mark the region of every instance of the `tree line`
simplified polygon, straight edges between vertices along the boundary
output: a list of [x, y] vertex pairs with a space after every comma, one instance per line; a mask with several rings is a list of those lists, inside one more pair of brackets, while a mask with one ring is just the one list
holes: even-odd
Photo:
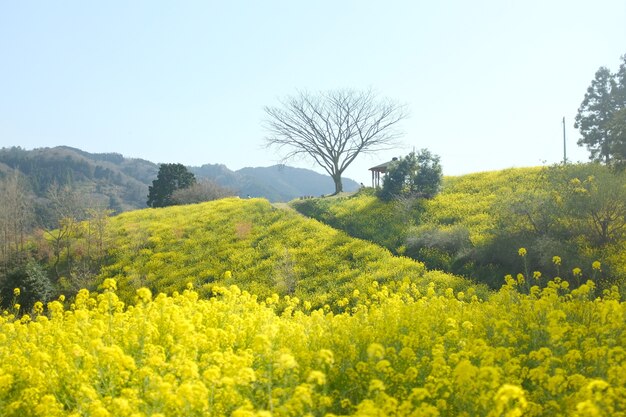
[[4, 305], [11, 301], [13, 288], [20, 288], [23, 295], [22, 302], [26, 308], [36, 301], [46, 302], [60, 290], [71, 292], [91, 285], [93, 276], [98, 272], [108, 247], [105, 234], [107, 222], [112, 211], [69, 185], [52, 184], [48, 188], [45, 199], [36, 198], [27, 180], [16, 172], [0, 180], [0, 193], [3, 203], [0, 207], [0, 302]]

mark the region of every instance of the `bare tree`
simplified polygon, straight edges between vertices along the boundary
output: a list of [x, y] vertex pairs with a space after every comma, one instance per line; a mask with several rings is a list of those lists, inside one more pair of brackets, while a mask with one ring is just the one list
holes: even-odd
[[234, 195], [233, 191], [227, 188], [222, 187], [213, 181], [206, 179], [202, 179], [188, 187], [175, 190], [172, 194], [171, 200], [177, 204], [193, 204], [208, 201], [210, 201]]
[[45, 227], [44, 230], [47, 235], [53, 248], [54, 258], [53, 268], [57, 281], [61, 275], [61, 261], [65, 253], [66, 272], [70, 275], [73, 269], [74, 256], [72, 247], [80, 233], [81, 226], [80, 222], [87, 218], [87, 208], [88, 204], [85, 197], [68, 185], [62, 186], [54, 183], [48, 188], [47, 197], [49, 202], [47, 222], [52, 222], [54, 228]]
[[400, 134], [397, 128], [398, 123], [408, 116], [405, 105], [386, 99], [379, 99], [373, 91], [337, 90], [319, 93], [314, 95], [304, 92], [281, 101], [282, 107], [265, 107], [267, 136], [265, 145], [288, 149], [283, 161], [299, 156], [310, 157], [332, 177], [335, 185], [335, 195], [343, 190], [341, 177], [343, 173], [359, 154], [392, 148]]
[[26, 235], [31, 232], [34, 226], [34, 211], [32, 198], [26, 184], [24, 178], [19, 177], [17, 172], [6, 176], [0, 183], [0, 261], [4, 261], [13, 257], [14, 255], [24, 251], [25, 245]]

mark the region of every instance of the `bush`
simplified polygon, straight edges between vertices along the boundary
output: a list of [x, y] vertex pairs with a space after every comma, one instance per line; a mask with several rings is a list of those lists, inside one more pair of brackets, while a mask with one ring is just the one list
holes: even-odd
[[383, 182], [383, 186], [379, 193], [379, 197], [384, 201], [388, 201], [402, 197], [412, 197], [431, 198], [435, 196], [439, 191], [442, 178], [442, 169], [439, 156], [431, 154], [427, 149], [422, 149], [417, 155], [413, 151], [408, 155], [392, 163], [388, 170]]
[[20, 292], [19, 299], [15, 300], [21, 305], [21, 311], [29, 311], [36, 301], [46, 302], [50, 300], [54, 292], [54, 288], [43, 267], [34, 260], [30, 259], [22, 262], [10, 269], [2, 283], [0, 289], [0, 295], [2, 298], [2, 306], [8, 309], [14, 300], [14, 289], [19, 288]]
[[215, 200], [233, 195], [235, 193], [231, 190], [220, 186], [216, 183], [212, 181], [204, 179], [188, 187], [175, 190], [172, 195], [172, 201], [176, 204], [184, 205], [185, 204], [192, 204]]

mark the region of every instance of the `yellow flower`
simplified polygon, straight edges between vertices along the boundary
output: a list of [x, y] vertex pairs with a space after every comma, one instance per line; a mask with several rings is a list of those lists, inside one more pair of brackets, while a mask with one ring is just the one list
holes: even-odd
[[136, 291], [138, 299], [142, 301], [143, 303], [147, 303], [151, 301], [152, 297], [152, 293], [151, 292], [148, 288], [142, 287]]
[[232, 278], [232, 272], [230, 270], [226, 270], [228, 271], [225, 271], [223, 275], [224, 279], [228, 280]]
[[553, 256], [552, 261], [556, 266], [561, 265], [561, 258], [558, 256]]
[[320, 359], [322, 363], [328, 366], [332, 366], [334, 363], [334, 355], [332, 351], [327, 349], [321, 349], [318, 353]]
[[527, 252], [527, 250], [526, 249], [522, 247], [523, 248], [519, 248], [518, 253], [519, 256], [524, 257], [526, 256]]
[[311, 371], [307, 379], [307, 382], [322, 386], [326, 383], [326, 376], [323, 372], [319, 371]]
[[533, 274], [533, 278], [537, 280], [541, 278], [542, 273], [538, 271], [534, 271]]
[[582, 273], [581, 269], [577, 267], [573, 269], [572, 272], [574, 276], [580, 276]]
[[117, 284], [115, 280], [116, 279], [108, 278], [106, 279], [105, 279], [102, 285], [102, 288], [106, 291], [116, 291], [117, 289]]
[[15, 297], [19, 296], [20, 294], [21, 293], [19, 288], [14, 288], [13, 293]]
[[42, 314], [43, 312], [43, 303], [40, 301], [36, 301], [33, 307], [33, 312], [36, 314]]
[[373, 343], [368, 346], [367, 350], [367, 354], [370, 359], [374, 359], [379, 360], [383, 358], [385, 353], [385, 349], [381, 344], [377, 343]]
[[595, 270], [599, 270], [597, 271], [601, 270], [601, 263], [598, 261], [594, 261], [592, 264], [592, 269]]
[[383, 391], [385, 390], [385, 386], [383, 382], [381, 380], [377, 379], [372, 379], [370, 382], [369, 386], [369, 390], [370, 392], [377, 391]]
[[511, 286], [517, 285], [517, 283], [513, 277], [509, 274], [508, 274], [504, 277], [507, 285], [513, 285]]
[[493, 415], [504, 415], [512, 417], [519, 417], [523, 415], [524, 411], [527, 407], [527, 401], [523, 389], [517, 386], [508, 384], [503, 384], [497, 392], [495, 398], [495, 409], [492, 411]]
[[276, 363], [276, 366], [280, 369], [292, 369], [298, 367], [298, 363], [292, 355], [288, 353], [282, 353], [279, 357]]

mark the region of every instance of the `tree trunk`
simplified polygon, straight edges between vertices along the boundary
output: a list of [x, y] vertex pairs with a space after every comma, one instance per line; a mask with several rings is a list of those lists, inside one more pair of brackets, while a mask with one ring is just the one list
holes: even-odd
[[335, 185], [335, 191], [333, 195], [336, 195], [342, 192], [343, 191], [343, 187], [341, 178], [341, 174], [335, 174], [331, 176], [333, 180]]

